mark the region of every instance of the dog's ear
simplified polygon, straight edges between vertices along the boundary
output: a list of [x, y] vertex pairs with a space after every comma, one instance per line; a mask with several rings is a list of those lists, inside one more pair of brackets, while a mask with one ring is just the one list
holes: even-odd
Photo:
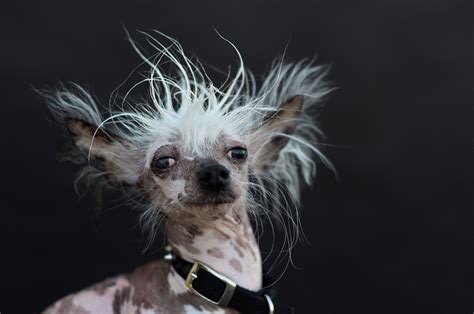
[[117, 135], [82, 120], [73, 118], [65, 118], [65, 125], [76, 147], [87, 161], [96, 168], [107, 173], [109, 178], [122, 183], [131, 184], [135, 183], [137, 179], [137, 173], [134, 167], [139, 162], [138, 158], [140, 154], [135, 147], [118, 136]]
[[298, 95], [288, 100], [275, 112], [271, 115], [265, 118], [259, 127], [252, 133], [251, 138], [250, 152], [252, 156], [251, 162], [251, 166], [254, 171], [259, 172], [269, 170], [278, 158], [282, 150], [288, 143], [292, 134], [294, 133], [298, 125], [298, 119], [302, 111], [304, 96]]

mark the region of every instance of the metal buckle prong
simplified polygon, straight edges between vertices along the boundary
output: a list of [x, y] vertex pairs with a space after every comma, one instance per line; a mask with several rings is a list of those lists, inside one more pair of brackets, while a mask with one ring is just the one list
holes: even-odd
[[[211, 268], [200, 262], [195, 262], [188, 274], [185, 283], [186, 286], [192, 293], [213, 304], [224, 308], [227, 307], [233, 295], [236, 285], [236, 283], [227, 277], [219, 273]], [[194, 279], [198, 278], [198, 272], [201, 268], [205, 270], [218, 278], [223, 281], [227, 285], [221, 297], [217, 302], [206, 297], [193, 288], [192, 283]]]

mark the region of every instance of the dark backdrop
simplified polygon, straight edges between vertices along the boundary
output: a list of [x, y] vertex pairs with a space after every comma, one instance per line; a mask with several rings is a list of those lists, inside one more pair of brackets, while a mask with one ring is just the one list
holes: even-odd
[[56, 151], [66, 136], [48, 120], [43, 102], [31, 88], [50, 86], [60, 81], [74, 81], [88, 86], [103, 102], [139, 60], [126, 41], [122, 28], [149, 30], [155, 28], [180, 40], [186, 50], [221, 68], [236, 62], [235, 54], [213, 31], [213, 26], [238, 46], [248, 66], [259, 74], [288, 44], [287, 57], [292, 60], [318, 55], [319, 62], [334, 64], [330, 77], [340, 87], [332, 96], [321, 116], [321, 123], [328, 136], [327, 154], [340, 172], [339, 182], [329, 171], [321, 169], [315, 187], [305, 190], [301, 219], [310, 245], [299, 245], [294, 251], [294, 261], [300, 269], [290, 268], [280, 282], [280, 297], [296, 306], [300, 313], [472, 313], [474, 290], [474, 215], [473, 42], [473, 1], [462, 1], [273, 1], [75, 1], [17, 1], [3, 4], [0, 11], [1, 161], [0, 217], [1, 239], [0, 313], [26, 313], [40, 310], [57, 298], [111, 275], [130, 270], [146, 261], [161, 256], [156, 247], [142, 254], [144, 242], [134, 221], [135, 214], [126, 208], [118, 207], [101, 215], [94, 225], [88, 211], [95, 205], [92, 196], [81, 200], [75, 195], [72, 184], [76, 166], [57, 162]]

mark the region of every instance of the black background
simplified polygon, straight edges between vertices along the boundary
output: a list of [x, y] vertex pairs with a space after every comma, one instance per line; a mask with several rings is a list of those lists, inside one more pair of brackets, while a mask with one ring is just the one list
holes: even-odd
[[236, 63], [235, 53], [214, 33], [213, 26], [238, 46], [248, 66], [258, 74], [288, 45], [288, 60], [297, 60], [317, 54], [319, 62], [334, 64], [330, 77], [340, 87], [332, 96], [321, 116], [322, 127], [328, 136], [327, 154], [339, 171], [339, 181], [327, 170], [321, 169], [315, 187], [305, 190], [301, 221], [311, 245], [300, 245], [293, 251], [295, 264], [302, 269], [290, 268], [280, 282], [281, 299], [296, 306], [299, 313], [472, 313], [474, 290], [474, 183], [473, 28], [474, 14], [472, 1], [275, 1], [17, 1], [1, 5], [0, 22], [1, 193], [0, 204], [1, 242], [0, 312], [5, 313], [26, 313], [40, 310], [59, 297], [119, 272], [125, 272], [161, 254], [156, 247], [142, 255], [144, 241], [135, 222], [136, 214], [120, 206], [101, 215], [97, 224], [91, 224], [88, 209], [94, 206], [93, 196], [81, 200], [75, 195], [72, 184], [76, 166], [56, 161], [57, 147], [66, 140], [64, 132], [48, 120], [44, 103], [30, 88], [50, 86], [60, 81], [74, 81], [89, 87], [105, 103], [110, 93], [139, 61], [126, 40], [122, 24], [132, 31], [157, 29], [178, 39], [189, 52], [220, 68]]

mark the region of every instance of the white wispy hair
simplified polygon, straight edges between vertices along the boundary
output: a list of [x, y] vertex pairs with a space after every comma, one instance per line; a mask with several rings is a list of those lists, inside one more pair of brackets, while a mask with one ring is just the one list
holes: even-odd
[[[318, 148], [318, 142], [323, 136], [311, 114], [319, 108], [331, 88], [324, 79], [329, 67], [314, 65], [314, 60], [305, 60], [295, 63], [287, 63], [281, 58], [274, 62], [259, 88], [256, 80], [251, 72], [245, 68], [241, 54], [233, 44], [224, 38], [235, 50], [240, 62], [234, 75], [229, 73], [224, 83], [218, 86], [214, 85], [201, 64], [188, 58], [177, 41], [161, 33], [157, 32], [164, 40], [160, 41], [150, 34], [143, 33], [147, 41], [157, 52], [148, 58], [132, 39], [130, 43], [143, 61], [150, 69], [142, 80], [138, 82], [118, 101], [111, 102], [107, 108], [100, 108], [90, 94], [80, 86], [73, 84], [69, 87], [63, 86], [46, 94], [51, 109], [60, 120], [69, 117], [80, 119], [97, 126], [97, 129], [109, 131], [133, 146], [145, 150], [145, 156], [134, 169], [143, 169], [148, 165], [158, 144], [166, 142], [173, 138], [179, 138], [184, 146], [195, 154], [205, 156], [214, 141], [223, 133], [250, 139], [256, 135], [254, 131], [264, 124], [265, 119], [278, 111], [281, 105], [296, 95], [305, 97], [301, 113], [296, 119], [297, 130], [291, 134], [275, 132], [258, 134], [268, 141], [275, 137], [287, 137], [288, 142], [271, 168], [263, 173], [250, 170], [253, 177], [265, 199], [269, 197], [274, 200], [273, 196], [263, 185], [277, 182], [288, 189], [290, 202], [298, 203], [302, 183], [311, 184], [316, 170], [315, 156], [332, 169], [331, 165]], [[130, 101], [129, 97], [135, 89], [145, 83], [148, 88], [148, 96], [140, 101]], [[82, 177], [92, 176], [97, 179], [102, 174], [92, 171], [89, 166]], [[162, 68], [163, 64], [172, 65], [174, 72], [170, 75], [165, 74]]]

